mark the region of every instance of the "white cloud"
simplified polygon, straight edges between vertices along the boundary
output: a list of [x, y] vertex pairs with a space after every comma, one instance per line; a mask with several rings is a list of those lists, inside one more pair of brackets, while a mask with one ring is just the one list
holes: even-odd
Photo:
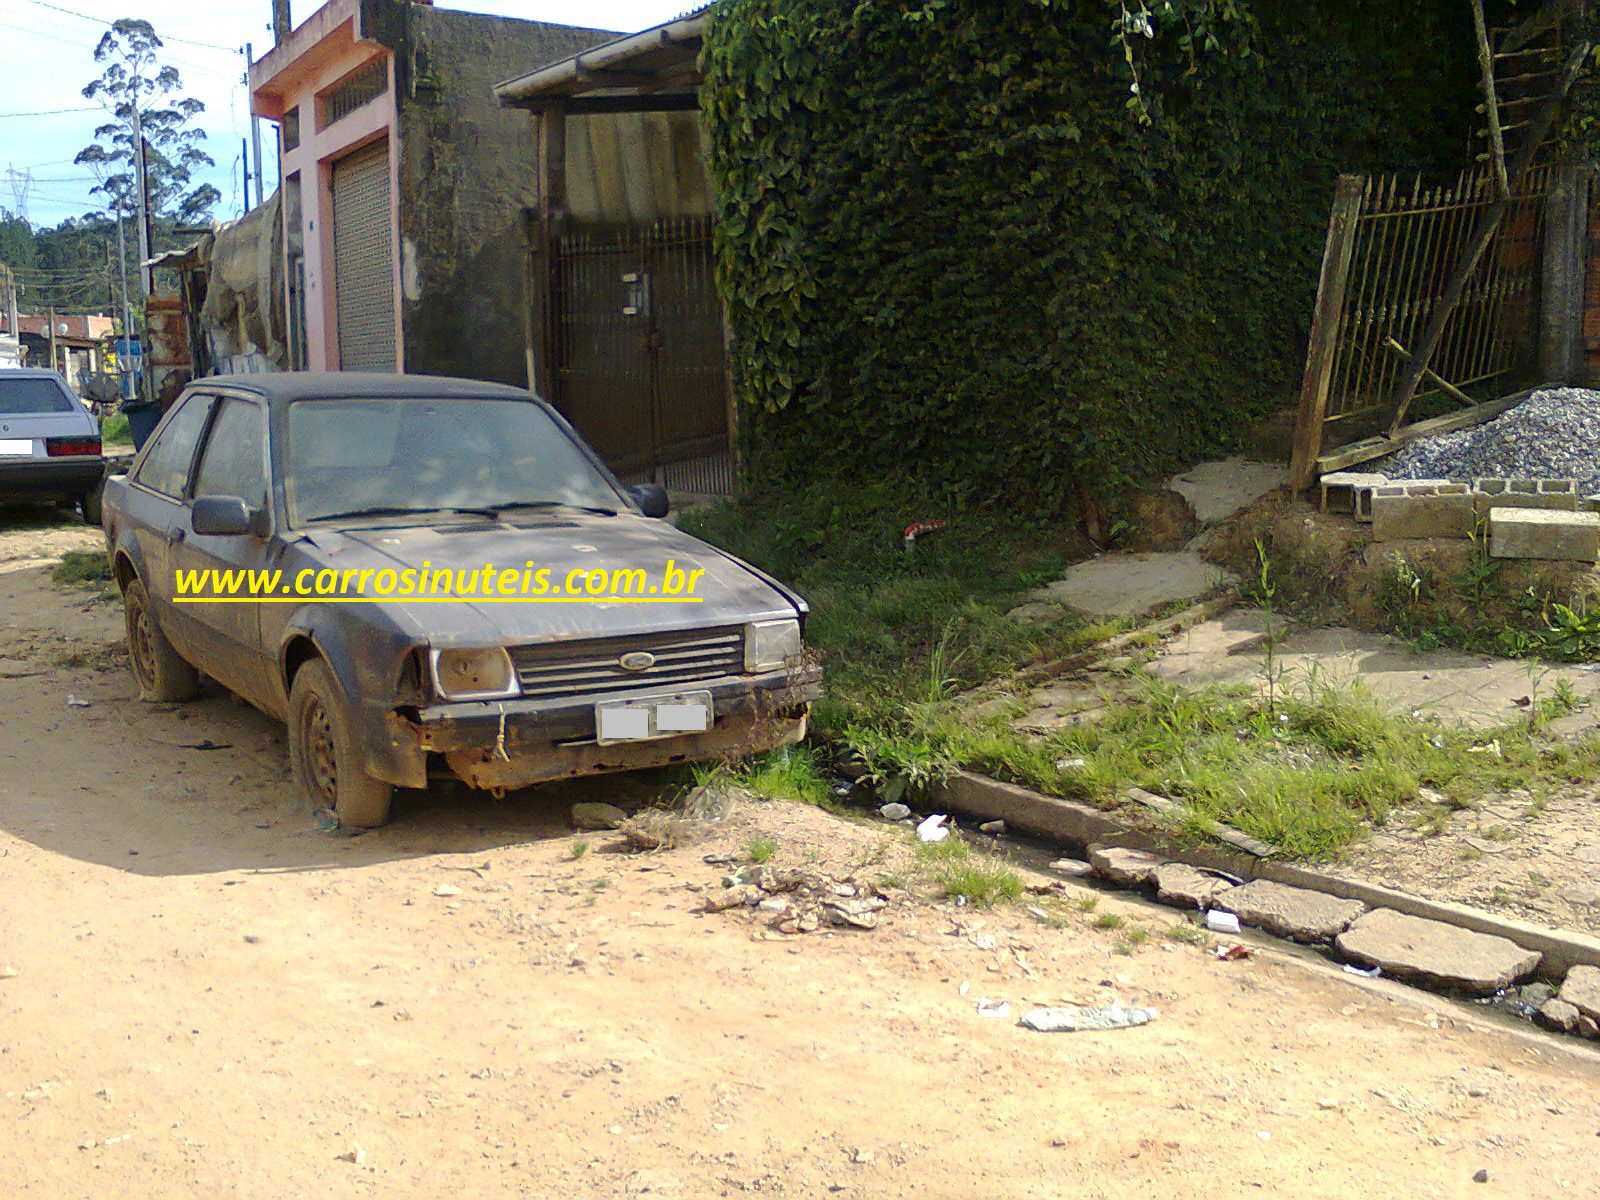
[[[243, 55], [236, 50], [251, 41], [258, 57], [271, 45], [269, 0], [0, 0], [0, 41], [6, 45], [6, 68], [0, 72], [0, 207], [16, 208], [6, 168], [33, 172], [27, 212], [35, 225], [50, 225], [101, 206], [90, 194], [94, 179], [70, 160], [89, 142], [101, 117], [93, 111], [22, 117], [2, 115], [86, 107], [80, 90], [100, 73], [92, 53], [103, 29], [95, 24], [131, 15], [149, 20], [167, 43], [167, 59], [181, 72], [185, 92], [203, 101], [207, 110], [199, 122], [207, 134], [206, 148], [218, 165], [205, 176], [224, 196], [215, 214], [226, 219], [241, 212], [241, 142], [250, 135]], [[626, 31], [641, 29], [675, 17], [691, 6], [682, 0], [442, 0], [440, 7]], [[275, 177], [269, 125], [264, 131], [269, 192]], [[313, 0], [292, 0], [297, 23], [316, 9]]]

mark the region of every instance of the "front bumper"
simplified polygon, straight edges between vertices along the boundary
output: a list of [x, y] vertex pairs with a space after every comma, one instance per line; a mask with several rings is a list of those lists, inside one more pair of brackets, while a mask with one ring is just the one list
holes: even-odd
[[[471, 786], [493, 791], [510, 790], [559, 779], [725, 757], [740, 757], [803, 740], [809, 704], [821, 696], [821, 669], [812, 667], [677, 686], [662, 695], [692, 690], [712, 693], [714, 726], [704, 733], [601, 746], [595, 742], [594, 702], [512, 700], [438, 704], [391, 716], [387, 751], [368, 764], [372, 774], [404, 786], [424, 786], [427, 753], [442, 754], [455, 774]], [[646, 689], [625, 698], [648, 698], [652, 693]], [[624, 698], [610, 694], [596, 699]]]
[[100, 483], [105, 473], [105, 459], [98, 457], [62, 457], [51, 459], [0, 459], [0, 499], [69, 499], [93, 491]]

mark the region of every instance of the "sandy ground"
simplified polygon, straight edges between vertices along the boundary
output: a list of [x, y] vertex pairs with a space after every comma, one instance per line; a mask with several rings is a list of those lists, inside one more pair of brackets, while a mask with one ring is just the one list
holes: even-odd
[[[35, 528], [0, 538], [0, 843], [0, 1014], [0, 1190], [25, 1196], [841, 1196], [848, 1197], [1451, 1196], [1592, 1194], [1600, 1157], [1600, 1056], [1381, 980], [1369, 984], [1272, 945], [1237, 963], [1162, 936], [1179, 916], [1106, 894], [1087, 912], [1067, 893], [980, 915], [895, 894], [876, 931], [781, 938], [753, 911], [709, 916], [696, 911], [725, 871], [702, 857], [741, 851], [758, 831], [778, 843], [777, 861], [875, 880], [905, 849], [885, 827], [782, 804], [745, 804], [701, 846], [644, 856], [616, 852], [611, 835], [572, 834], [564, 818], [573, 798], [649, 799], [650, 777], [489, 799], [446, 788], [401, 798], [392, 826], [354, 840], [321, 835], [288, 786], [280, 728], [215, 691], [182, 709], [138, 704], [113, 647], [119, 608], [51, 588], [44, 567], [19, 560], [42, 535]], [[1157, 1005], [1155, 1024], [1111, 1034], [1041, 1035], [1017, 1027], [1014, 1015], [1029, 1004], [1112, 997]], [[979, 1017], [978, 997], [1009, 1000], [1012, 1020]], [[55, 531], [48, 538], [92, 544], [92, 534]]]

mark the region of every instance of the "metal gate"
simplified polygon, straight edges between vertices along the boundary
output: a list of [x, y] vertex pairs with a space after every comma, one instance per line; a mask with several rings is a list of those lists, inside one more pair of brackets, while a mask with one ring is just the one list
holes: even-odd
[[675, 491], [721, 495], [732, 492], [733, 472], [723, 318], [713, 279], [710, 220], [686, 217], [637, 226], [572, 226], [549, 242], [546, 272], [536, 267], [534, 287], [543, 289], [539, 390], [570, 419], [625, 482], [658, 482]]
[[393, 372], [396, 368], [396, 339], [392, 255], [392, 215], [387, 141], [382, 141], [337, 160], [332, 166], [332, 191], [336, 302], [340, 369]]
[[[1407, 357], [1440, 307], [1447, 283], [1481, 211], [1495, 201], [1491, 170], [1486, 166], [1463, 172], [1456, 180], [1435, 186], [1394, 176], [1340, 176], [1336, 190], [1303, 385], [1293, 473], [1295, 487], [1308, 486], [1315, 473], [1346, 464], [1321, 458], [1332, 446], [1354, 447], [1348, 462], [1374, 457], [1359, 442], [1385, 428], [1394, 415], [1393, 394]], [[1461, 407], [1461, 388], [1518, 374], [1529, 367], [1535, 346], [1540, 252], [1552, 167], [1535, 166], [1513, 182], [1509, 209], [1451, 313], [1413, 415]]]

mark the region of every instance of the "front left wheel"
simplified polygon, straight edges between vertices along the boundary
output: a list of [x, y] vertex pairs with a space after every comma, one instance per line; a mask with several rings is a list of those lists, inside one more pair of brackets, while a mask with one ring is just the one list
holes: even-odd
[[331, 812], [341, 830], [354, 833], [379, 826], [387, 821], [394, 787], [367, 775], [343, 696], [329, 667], [319, 659], [304, 664], [294, 676], [289, 703], [289, 748], [294, 780], [318, 811]]

